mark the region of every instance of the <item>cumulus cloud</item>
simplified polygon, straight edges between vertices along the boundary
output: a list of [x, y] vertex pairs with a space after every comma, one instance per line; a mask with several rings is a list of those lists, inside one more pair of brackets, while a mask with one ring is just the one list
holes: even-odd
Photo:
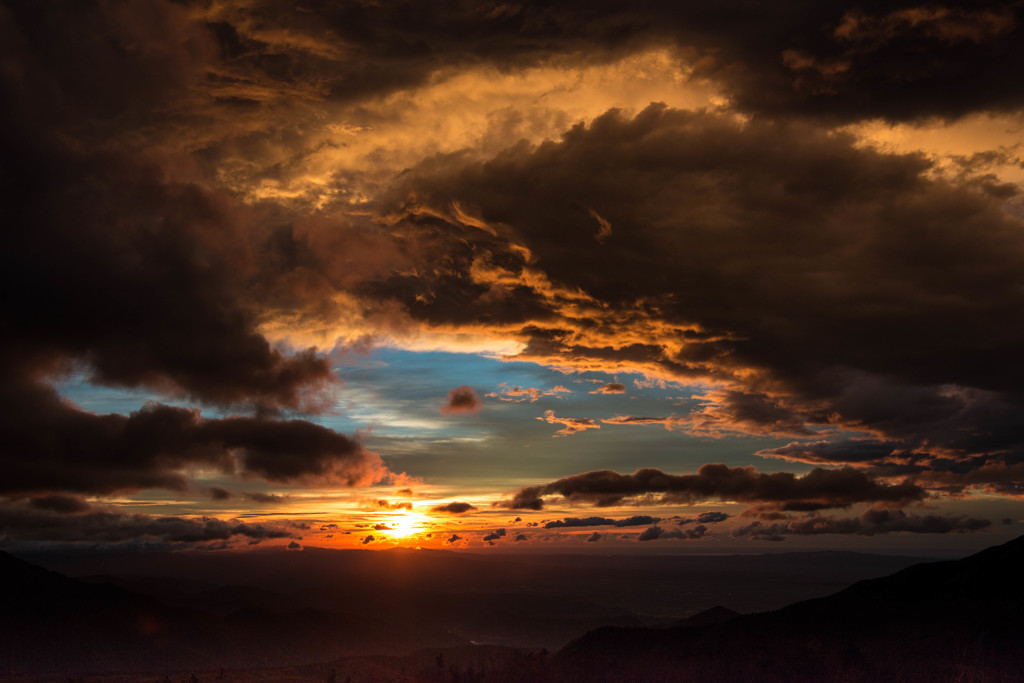
[[362, 539], [361, 544], [364, 545], [374, 542], [377, 539], [372, 535], [367, 535]]
[[553, 410], [547, 410], [542, 417], [535, 418], [550, 424], [559, 424], [564, 425], [562, 429], [556, 431], [553, 436], [567, 436], [591, 429], [599, 429], [600, 425], [595, 420], [588, 418], [576, 418], [560, 417], [556, 416]]
[[598, 532], [595, 531], [588, 537], [587, 542], [597, 542], [601, 540], [603, 536]]
[[496, 541], [501, 538], [507, 536], [507, 530], [503, 528], [499, 528], [488, 534], [481, 539], [486, 542], [491, 542]]
[[441, 408], [441, 412], [446, 415], [463, 413], [476, 414], [481, 410], [483, 403], [481, 399], [474, 388], [469, 386], [463, 385], [449, 391], [447, 403]]
[[463, 502], [452, 502], [444, 505], [439, 505], [430, 509], [434, 512], [439, 512], [453, 514], [461, 514], [478, 509], [477, 507], [469, 503]]
[[452, 534], [445, 542], [447, 544], [453, 544], [458, 541], [463, 539], [462, 538], [462, 537], [456, 534]]
[[571, 502], [584, 502], [600, 506], [618, 505], [631, 498], [655, 494], [659, 497], [653, 502], [668, 504], [682, 503], [689, 504], [710, 500], [718, 500], [753, 503], [767, 503], [781, 510], [807, 510], [844, 507], [863, 502], [884, 502], [901, 505], [925, 499], [928, 493], [921, 487], [908, 481], [897, 484], [890, 484], [879, 481], [862, 471], [850, 468], [831, 470], [817, 468], [802, 476], [786, 472], [760, 473], [753, 467], [729, 467], [719, 464], [703, 465], [696, 474], [670, 475], [655, 469], [642, 469], [630, 475], [604, 470], [574, 475], [544, 485], [524, 487], [510, 499], [500, 502], [498, 506], [516, 509], [543, 509], [545, 496], [559, 495]]

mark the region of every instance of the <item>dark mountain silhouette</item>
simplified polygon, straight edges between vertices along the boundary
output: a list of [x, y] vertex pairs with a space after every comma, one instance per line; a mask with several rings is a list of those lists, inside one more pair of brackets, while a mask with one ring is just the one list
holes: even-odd
[[679, 620], [673, 623], [671, 627], [690, 627], [707, 626], [724, 623], [733, 619], [741, 615], [741, 614], [723, 606], [717, 605], [690, 617]]
[[1024, 664], [1024, 537], [963, 559], [915, 565], [884, 578], [862, 581], [829, 597], [809, 600], [776, 611], [736, 617], [719, 624], [699, 625], [684, 623], [669, 629], [633, 628], [599, 628], [560, 651], [547, 676], [552, 680], [637, 681], [709, 680], [720, 681], [1000, 681], [1020, 680]]
[[[265, 548], [242, 552], [146, 552], [19, 555], [24, 559], [74, 577], [117, 574], [116, 585], [155, 596], [176, 606], [206, 610], [219, 601], [226, 610], [233, 599], [192, 600], [199, 592], [241, 584], [283, 595], [300, 607], [373, 615], [404, 610], [412, 618], [438, 614], [439, 609], [453, 614], [445, 626], [460, 629], [485, 619], [492, 627], [502, 623], [501, 611], [580, 622], [560, 640], [529, 643], [555, 650], [595, 625], [620, 616], [633, 615], [645, 626], [663, 626], [720, 603], [745, 614], [776, 609], [798, 601], [828, 595], [863, 579], [885, 576], [923, 560], [918, 558], [829, 551], [714, 556], [692, 555], [589, 555], [468, 553], [426, 549], [342, 550], [307, 547], [299, 553]], [[504, 639], [524, 635], [519, 627], [498, 634]], [[479, 641], [486, 634], [470, 633], [467, 638]], [[258, 604], [271, 609], [269, 600]], [[482, 614], [492, 609], [493, 618]]]
[[[719, 659], [737, 667], [758, 640], [735, 625], [764, 615], [740, 616], [725, 607], [705, 608], [722, 601], [750, 612], [759, 605], [779, 606], [803, 596], [823, 595], [854, 580], [909, 566], [911, 559], [846, 553], [801, 553], [752, 556], [494, 556], [418, 551], [332, 551], [307, 548], [301, 552], [149, 553], [83, 556], [62, 560], [84, 577], [73, 579], [0, 553], [3, 592], [0, 607], [0, 678], [17, 672], [76, 675], [119, 672], [217, 671], [221, 667], [236, 671], [289, 667], [287, 677], [304, 680], [293, 667], [321, 663], [306, 671], [311, 680], [323, 681], [325, 661], [356, 680], [399, 680], [415, 669], [424, 680], [504, 680], [655, 680], [660, 673], [691, 665], [715, 674]], [[445, 667], [436, 666], [436, 655], [413, 654], [422, 648], [450, 647], [472, 641], [478, 645], [446, 656]], [[788, 632], [772, 623], [765, 627], [776, 641], [779, 662], [791, 656]], [[825, 615], [814, 615], [813, 637], [827, 632]], [[591, 631], [557, 656], [543, 654]], [[730, 641], [748, 650], [733, 651]]]
[[[382, 619], [304, 608], [286, 612], [246, 606], [223, 616], [214, 613], [224, 606], [219, 601], [212, 612], [180, 607], [108, 583], [96, 584], [74, 579], [41, 568], [0, 552], [0, 678], [19, 673], [150, 671], [278, 666], [325, 660], [358, 653], [397, 654], [423, 647], [455, 645], [466, 641], [451, 634]], [[228, 596], [238, 599], [238, 591], [227, 590]]]

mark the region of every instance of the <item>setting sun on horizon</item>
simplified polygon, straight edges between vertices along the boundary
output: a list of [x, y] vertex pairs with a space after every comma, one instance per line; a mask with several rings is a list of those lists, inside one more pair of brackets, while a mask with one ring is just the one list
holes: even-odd
[[[17, 562], [111, 580], [177, 608], [211, 615], [191, 619], [212, 652], [286, 632], [289, 646], [244, 651], [224, 666], [307, 665], [361, 650], [334, 642], [356, 632], [380, 654], [472, 643], [544, 651], [601, 626], [676, 627], [756, 573], [778, 601], [745, 600], [745, 611], [770, 610], [831, 591], [907, 568], [915, 558], [961, 558], [1024, 534], [1024, 2], [988, 0], [692, 0], [430, 0], [0, 0], [0, 277], [5, 282], [0, 351], [0, 554], [44, 595], [52, 580]], [[104, 634], [81, 614], [106, 615], [104, 600], [80, 585], [81, 610], [57, 606], [38, 619]], [[415, 680], [445, 683], [486, 668], [469, 653]], [[164, 650], [127, 668], [171, 675], [186, 661]], [[494, 576], [487, 603], [465, 597]], [[99, 647], [82, 662], [114, 666]], [[845, 568], [832, 551], [858, 553]], [[664, 604], [630, 589], [648, 585]], [[813, 569], [782, 557], [801, 552]]]

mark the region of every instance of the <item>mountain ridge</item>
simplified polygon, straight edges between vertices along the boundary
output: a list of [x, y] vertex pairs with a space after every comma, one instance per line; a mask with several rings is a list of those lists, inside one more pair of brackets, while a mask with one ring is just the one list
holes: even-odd
[[799, 602], [777, 610], [747, 615], [697, 629], [681, 624], [665, 629], [607, 627], [588, 633], [558, 653], [555, 670], [570, 668], [587, 672], [593, 681], [632, 680], [629, 675], [644, 670], [644, 681], [682, 681], [680, 670], [699, 680], [809, 681], [826, 679], [848, 681], [954, 680], [1015, 680], [1024, 663], [1024, 585], [1018, 580], [1024, 570], [1024, 541], [1022, 537], [961, 559], [917, 564], [885, 577], [860, 581], [832, 595]]

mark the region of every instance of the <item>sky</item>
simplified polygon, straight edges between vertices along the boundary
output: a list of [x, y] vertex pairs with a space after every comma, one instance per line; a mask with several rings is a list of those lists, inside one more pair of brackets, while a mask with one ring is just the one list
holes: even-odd
[[1024, 5], [1012, 2], [557, 2], [166, 0], [2, 0], [0, 7], [0, 197], [3, 215], [0, 423], [0, 547], [12, 550], [363, 548], [421, 547], [484, 552], [746, 553], [824, 548], [961, 554], [1018, 536], [1024, 519], [1024, 84]]

